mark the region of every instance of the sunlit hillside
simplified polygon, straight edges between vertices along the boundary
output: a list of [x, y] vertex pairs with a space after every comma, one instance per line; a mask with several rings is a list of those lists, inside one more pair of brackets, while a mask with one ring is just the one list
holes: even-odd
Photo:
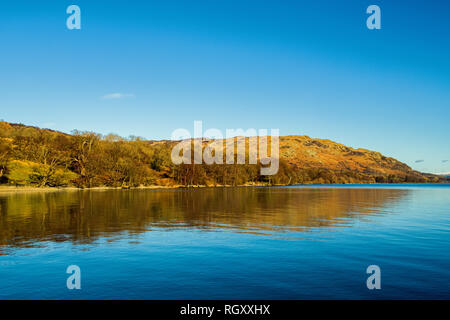
[[[91, 132], [81, 132], [75, 131], [71, 134], [6, 122], [0, 122], [0, 182], [4, 185], [20, 186], [57, 187], [62, 186], [91, 187], [103, 186], [114, 187], [163, 186], [211, 186], [297, 184], [376, 183], [383, 182], [439, 182], [445, 178], [425, 174], [415, 171], [405, 164], [377, 152], [364, 149], [354, 149], [330, 140], [316, 139], [305, 136], [288, 136], [280, 137], [279, 146], [279, 169], [276, 175], [260, 175], [261, 163], [249, 164], [249, 151], [245, 153], [246, 160], [245, 164], [187, 164], [175, 165], [171, 159], [172, 148], [178, 142], [170, 141], [151, 141], [136, 137], [124, 138], [112, 134], [104, 136]], [[222, 143], [223, 147], [235, 144], [235, 138], [216, 142]], [[203, 142], [203, 148], [207, 147], [212, 141]], [[246, 137], [247, 151], [249, 141]]]

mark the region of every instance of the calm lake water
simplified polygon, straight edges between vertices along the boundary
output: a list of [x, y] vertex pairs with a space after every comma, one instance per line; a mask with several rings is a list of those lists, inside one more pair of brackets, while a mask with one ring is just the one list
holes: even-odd
[[[0, 299], [387, 299], [450, 299], [450, 184], [420, 185], [379, 185], [201, 189], [77, 191], [0, 194]], [[81, 269], [81, 290], [68, 290], [66, 286], [66, 267], [77, 264]], [[368, 290], [366, 286], [366, 267], [377, 264], [381, 269], [381, 290]]]

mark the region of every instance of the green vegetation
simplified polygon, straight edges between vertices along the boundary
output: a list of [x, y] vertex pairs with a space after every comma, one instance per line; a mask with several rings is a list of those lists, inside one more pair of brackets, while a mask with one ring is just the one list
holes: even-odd
[[62, 168], [53, 167], [49, 165], [23, 160], [13, 160], [8, 163], [6, 177], [11, 184], [20, 185], [54, 186], [69, 186], [77, 178], [77, 174], [66, 169]]
[[[364, 171], [352, 168], [345, 164], [340, 167], [322, 167], [302, 160], [304, 166], [290, 159], [300, 159], [301, 154], [311, 154], [317, 158], [317, 151], [311, 152], [312, 148], [332, 149], [319, 142], [302, 145], [292, 139], [281, 145], [281, 150], [295, 150], [288, 143], [294, 143], [300, 151], [289, 151], [290, 157], [281, 157], [278, 174], [271, 176], [261, 176], [259, 165], [240, 164], [222, 165], [190, 164], [174, 165], [170, 158], [173, 142], [162, 142], [146, 141], [136, 137], [126, 139], [112, 134], [104, 136], [91, 132], [82, 132], [74, 131], [71, 135], [46, 129], [41, 129], [24, 125], [0, 122], [0, 183], [8, 185], [22, 185], [42, 187], [60, 187], [73, 186], [85, 188], [102, 186], [115, 187], [130, 187], [158, 185], [163, 186], [177, 186], [205, 185], [209, 186], [226, 185], [235, 186], [249, 184], [259, 185], [263, 184], [358, 183], [397, 182], [436, 182], [440, 180], [436, 177], [428, 177], [414, 171], [394, 159], [382, 157], [377, 153], [370, 152], [371, 157], [390, 170], [388, 173], [365, 166]], [[352, 159], [361, 155], [339, 145], [340, 149], [344, 148], [345, 154]]]

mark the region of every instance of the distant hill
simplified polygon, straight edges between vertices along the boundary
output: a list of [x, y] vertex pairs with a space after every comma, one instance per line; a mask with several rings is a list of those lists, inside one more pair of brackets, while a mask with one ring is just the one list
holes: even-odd
[[286, 159], [289, 163], [299, 167], [310, 168], [327, 168], [335, 170], [347, 170], [372, 175], [407, 175], [423, 177], [421, 173], [413, 170], [407, 165], [393, 158], [385, 156], [378, 152], [359, 148], [355, 149], [330, 140], [320, 139], [314, 139], [307, 136], [288, 136], [280, 138], [280, 157]]
[[[279, 154], [280, 168], [276, 176], [260, 176], [259, 171], [260, 165], [216, 165], [186, 165], [174, 165], [170, 158], [170, 153], [175, 142], [166, 140], [160, 141], [148, 141], [137, 138], [126, 139], [113, 135], [104, 136], [91, 132], [75, 132], [68, 134], [52, 130], [5, 122], [0, 122], [0, 183], [18, 185], [55, 186], [73, 186], [84, 187], [103, 186], [126, 187], [156, 185], [176, 186], [199, 185], [215, 186], [220, 185], [306, 184], [404, 182], [437, 182], [446, 180], [436, 175], [426, 174], [413, 170], [405, 164], [393, 158], [385, 156], [378, 152], [364, 149], [356, 149], [325, 139], [316, 139], [305, 136], [280, 136]], [[228, 139], [225, 144], [231, 143], [235, 140]]]

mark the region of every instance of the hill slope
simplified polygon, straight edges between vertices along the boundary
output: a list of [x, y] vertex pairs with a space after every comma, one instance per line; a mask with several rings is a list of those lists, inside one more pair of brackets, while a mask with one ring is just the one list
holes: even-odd
[[[211, 186], [222, 185], [266, 184], [357, 183], [398, 182], [438, 182], [441, 178], [415, 171], [405, 164], [377, 152], [364, 149], [355, 149], [326, 139], [315, 139], [305, 136], [290, 136], [280, 137], [279, 153], [280, 165], [278, 173], [273, 176], [263, 176], [259, 174], [260, 165], [241, 164], [225, 165], [191, 165], [187, 164], [173, 165], [170, 156], [172, 148], [176, 142], [170, 141], [147, 141], [138, 138], [124, 139], [115, 135], [102, 136], [91, 132], [75, 132], [71, 135], [51, 130], [4, 122], [0, 122], [0, 183], [18, 185], [55, 186], [77, 186], [82, 187], [105, 186], [123, 187], [157, 185], [207, 185]], [[234, 139], [227, 139], [225, 145], [233, 143]]]
[[379, 174], [383, 175], [396, 174], [408, 174], [421, 176], [422, 174], [413, 170], [405, 164], [393, 158], [385, 156], [378, 152], [364, 149], [355, 149], [330, 140], [320, 139], [313, 139], [307, 136], [288, 136], [280, 138], [280, 157], [285, 159], [291, 164], [307, 168], [315, 167], [320, 168], [327, 168], [337, 170], [347, 170], [370, 174]]

